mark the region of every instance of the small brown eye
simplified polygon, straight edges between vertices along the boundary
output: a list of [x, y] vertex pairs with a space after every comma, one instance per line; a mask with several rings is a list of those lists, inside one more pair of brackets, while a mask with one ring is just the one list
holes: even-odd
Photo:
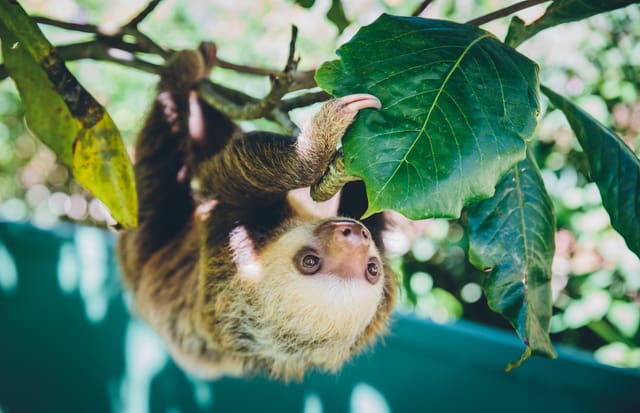
[[310, 275], [315, 273], [319, 270], [320, 266], [320, 258], [316, 255], [312, 254], [308, 254], [303, 256], [300, 262], [300, 269], [303, 274]]
[[380, 275], [379, 263], [377, 259], [373, 258], [367, 265], [366, 278], [371, 284], [375, 284], [378, 280]]

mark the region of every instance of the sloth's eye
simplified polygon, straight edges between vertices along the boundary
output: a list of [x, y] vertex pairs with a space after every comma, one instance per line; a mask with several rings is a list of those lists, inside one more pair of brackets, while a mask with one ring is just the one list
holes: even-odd
[[365, 276], [368, 282], [372, 283], [370, 284], [375, 284], [378, 280], [380, 275], [379, 264], [377, 259], [373, 257], [367, 265], [367, 268]]
[[300, 269], [303, 274], [310, 275], [315, 273], [319, 270], [320, 266], [320, 258], [316, 255], [312, 254], [308, 254], [303, 256], [300, 262]]
[[319, 257], [318, 257], [314, 255], [307, 255], [303, 257], [302, 263], [305, 268], [312, 268], [316, 266], [319, 262], [320, 261]]

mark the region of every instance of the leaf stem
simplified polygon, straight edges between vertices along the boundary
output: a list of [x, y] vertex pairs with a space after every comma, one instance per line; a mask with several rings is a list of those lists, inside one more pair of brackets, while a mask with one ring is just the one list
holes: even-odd
[[494, 20], [511, 15], [512, 14], [521, 10], [543, 3], [550, 1], [548, 0], [525, 0], [512, 5], [473, 19], [466, 22], [468, 24], [479, 26]]

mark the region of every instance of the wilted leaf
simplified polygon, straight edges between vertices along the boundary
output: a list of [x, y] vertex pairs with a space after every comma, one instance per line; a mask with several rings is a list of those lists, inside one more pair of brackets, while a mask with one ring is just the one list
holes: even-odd
[[606, 1], [598, 0], [555, 0], [546, 10], [543, 16], [526, 26], [523, 21], [516, 16], [512, 20], [504, 43], [511, 46], [516, 47], [539, 32], [543, 30], [557, 25], [581, 20], [603, 12], [609, 11], [624, 7], [639, 1], [637, 0], [610, 0]]
[[590, 173], [591, 177], [598, 187], [601, 195], [603, 204], [610, 216], [612, 226], [622, 235], [628, 246], [636, 255], [640, 256], [640, 162], [637, 156], [616, 134], [571, 102], [546, 87], [541, 88], [554, 106], [562, 110], [578, 139], [589, 161]]
[[471, 263], [479, 269], [492, 269], [483, 286], [488, 303], [492, 310], [503, 315], [513, 326], [524, 343], [534, 352], [554, 357], [555, 353], [548, 334], [552, 308], [551, 285], [551, 266], [555, 248], [555, 222], [552, 203], [547, 193], [538, 168], [529, 152], [527, 158], [511, 169], [498, 184], [495, 196], [472, 205], [468, 209], [469, 251]]
[[525, 156], [525, 143], [535, 128], [538, 109], [537, 65], [500, 42], [490, 34], [475, 27], [444, 21], [383, 15], [371, 25], [361, 29], [353, 39], [339, 49], [340, 59], [323, 64], [316, 73], [316, 80], [321, 87], [336, 96], [358, 93], [371, 93], [382, 101], [382, 111], [368, 110], [362, 111], [343, 139], [346, 170], [348, 174], [361, 177], [366, 183], [370, 214], [386, 209], [394, 209], [411, 218], [458, 216], [463, 205], [471, 201], [491, 196], [498, 180], [510, 167]]
[[0, 9], [0, 33], [4, 63], [8, 73], [16, 83], [25, 107], [28, 126], [36, 136], [51, 148], [61, 162], [70, 167], [76, 180], [107, 206], [116, 220], [125, 227], [137, 226], [137, 204], [132, 165], [115, 124], [104, 110], [70, 73], [54, 49], [18, 4], [5, 2]]

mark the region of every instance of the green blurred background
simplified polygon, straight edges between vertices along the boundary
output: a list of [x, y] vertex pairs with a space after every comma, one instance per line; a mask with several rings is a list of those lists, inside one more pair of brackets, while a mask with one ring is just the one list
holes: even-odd
[[[627, 249], [621, 237], [612, 229], [595, 185], [585, 179], [585, 157], [560, 112], [543, 109], [533, 148], [555, 206], [558, 225], [553, 272], [554, 314], [551, 325], [553, 341], [591, 351], [599, 362], [627, 368], [640, 369], [640, 260]], [[160, 44], [172, 48], [193, 48], [202, 38], [217, 41], [220, 58], [234, 63], [278, 69], [286, 62], [291, 23], [299, 27], [298, 47], [302, 69], [311, 69], [333, 57], [336, 46], [350, 38], [360, 26], [371, 22], [382, 12], [408, 15], [420, 1], [380, 0], [344, 1], [344, 11], [349, 23], [341, 33], [327, 17], [331, 1], [300, 2], [314, 5], [306, 9], [287, 0], [260, 1], [191, 1], [165, 0], [139, 28]], [[621, 10], [542, 32], [518, 49], [541, 65], [541, 81], [575, 100], [593, 116], [616, 131], [637, 153], [640, 140], [640, 6], [634, 5]], [[390, 234], [394, 265], [402, 276], [404, 290], [397, 311], [443, 323], [462, 318], [512, 331], [507, 322], [489, 310], [480, 290], [484, 275], [470, 266], [465, 255], [467, 241], [463, 227], [457, 221], [431, 220], [415, 223]], [[104, 228], [109, 218], [103, 206], [72, 181], [68, 170], [56, 162], [51, 152], [32, 137], [24, 125], [24, 111], [11, 80], [0, 81], [0, 220], [12, 222], [29, 222], [40, 228], [50, 228], [64, 220]], [[110, 63], [86, 60], [69, 63], [70, 69], [101, 103], [107, 107], [130, 147], [145, 115], [157, 77]], [[29, 0], [20, 2], [30, 14], [44, 15], [66, 21], [95, 23], [107, 28], [124, 24], [147, 4], [146, 0], [83, 1], [63, 0]], [[468, 1], [439, 0], [430, 6], [424, 16], [463, 22], [512, 3], [498, 0]], [[215, 81], [259, 97], [269, 89], [268, 80], [217, 68], [212, 74]], [[86, 39], [87, 35], [44, 26], [44, 32], [55, 45]], [[18, 288], [18, 280], [5, 270], [0, 271], [0, 302]], [[483, 27], [503, 39], [508, 19], [500, 19]], [[301, 125], [315, 111], [314, 107], [293, 111], [293, 119]], [[278, 129], [272, 122], [242, 122], [244, 128]], [[539, 6], [518, 14], [528, 22], [545, 9]], [[87, 318], [102, 308], [99, 300], [87, 306]], [[0, 266], [8, 253], [0, 243]]]

